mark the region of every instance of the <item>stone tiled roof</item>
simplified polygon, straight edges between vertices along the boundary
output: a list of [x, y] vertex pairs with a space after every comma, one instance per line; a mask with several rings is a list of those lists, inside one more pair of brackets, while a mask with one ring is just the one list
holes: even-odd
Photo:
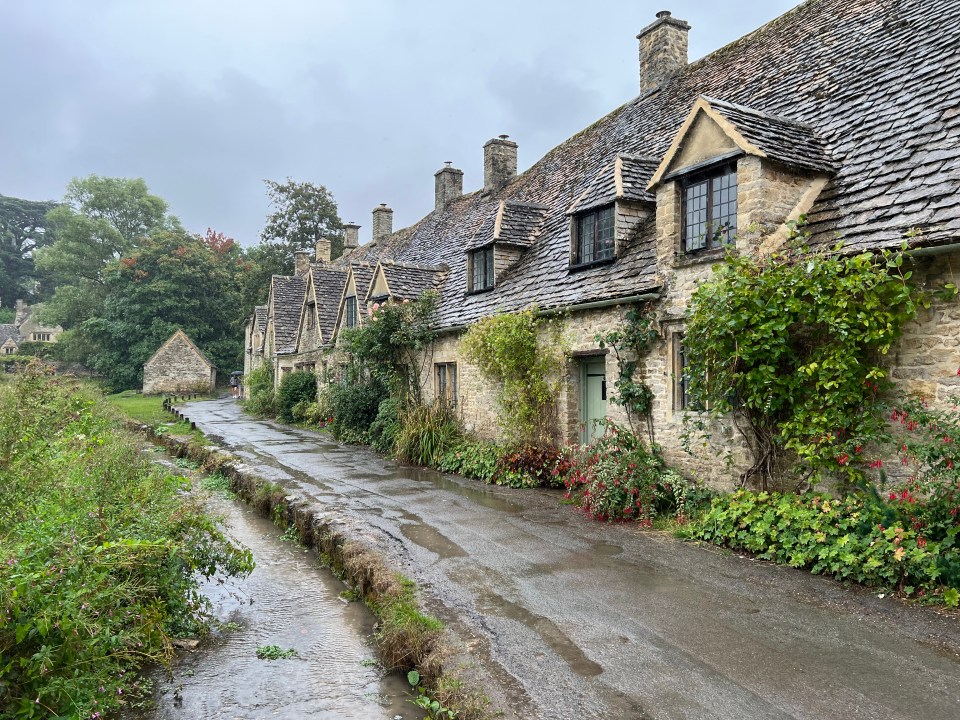
[[357, 300], [358, 312], [361, 317], [365, 317], [367, 312], [367, 307], [366, 302], [371, 283], [376, 267], [375, 265], [367, 262], [354, 262], [351, 260], [350, 265], [353, 272], [354, 282], [357, 295]]
[[293, 276], [281, 276], [273, 275], [272, 279], [274, 337], [275, 349], [278, 354], [295, 352], [298, 327], [305, 294], [306, 284], [304, 278]]
[[342, 295], [347, 276], [346, 270], [325, 265], [311, 265], [311, 271], [317, 302], [318, 322], [323, 342], [327, 344], [333, 335], [337, 319], [339, 299]]
[[414, 300], [420, 297], [425, 291], [437, 288], [442, 281], [447, 271], [446, 266], [418, 265], [397, 262], [386, 259], [380, 262], [393, 300]]
[[13, 324], [0, 324], [0, 344], [2, 344], [11, 338], [19, 345], [22, 340], [18, 327]]
[[254, 318], [254, 327], [257, 332], [261, 334], [265, 331], [268, 313], [268, 309], [266, 305], [259, 305], [255, 307]]
[[[743, 38], [682, 69], [669, 82], [621, 106], [560, 145], [495, 194], [470, 193], [357, 255], [357, 259], [388, 257], [415, 264], [446, 264], [450, 269], [441, 285], [440, 325], [459, 326], [495, 312], [515, 310], [533, 303], [546, 308], [636, 296], [657, 289], [653, 220], [649, 221], [618, 245], [619, 257], [613, 263], [570, 272], [569, 209], [596, 186], [597, 198], [609, 192], [609, 178], [619, 158], [663, 158], [699, 97], [719, 98], [714, 107], [775, 158], [819, 169], [829, 157], [834, 174], [807, 216], [814, 243], [844, 241], [849, 249], [897, 246], [909, 230], [918, 229], [913, 244], [937, 244], [960, 240], [960, 0], [946, 0], [936, 5], [924, 0], [810, 0]], [[501, 201], [546, 206], [539, 236], [489, 292], [467, 295], [465, 250], [480, 237], [491, 237]], [[641, 189], [647, 165], [641, 160], [623, 162], [623, 177]]]
[[177, 329], [158, 349], [146, 362], [143, 366], [148, 366], [166, 350], [178, 338], [185, 342], [188, 347], [210, 368], [216, 368], [204, 353], [190, 338], [182, 329]]
[[616, 200], [625, 199], [634, 201], [655, 203], [656, 195], [645, 189], [658, 165], [656, 158], [650, 158], [619, 154], [616, 159], [604, 166], [593, 180], [567, 211], [568, 215], [587, 211], [611, 204]]
[[838, 168], [830, 157], [823, 143], [810, 125], [765, 113], [743, 106], [705, 97], [704, 99], [714, 111], [729, 121], [746, 140], [758, 148], [768, 157], [794, 167], [810, 169], [816, 171], [831, 173]]
[[492, 242], [503, 243], [523, 248], [528, 247], [539, 237], [540, 231], [548, 209], [546, 205], [508, 201], [500, 201], [493, 216], [484, 218], [479, 224], [465, 250], [469, 251], [490, 245]]

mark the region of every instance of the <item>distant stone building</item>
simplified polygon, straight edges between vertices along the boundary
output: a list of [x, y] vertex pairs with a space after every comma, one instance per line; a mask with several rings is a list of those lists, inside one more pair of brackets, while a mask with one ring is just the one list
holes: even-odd
[[182, 330], [177, 330], [144, 365], [143, 394], [199, 392], [212, 392], [216, 382], [216, 368]]
[[17, 354], [24, 343], [55, 343], [58, 337], [63, 331], [62, 327], [44, 325], [37, 321], [35, 312], [40, 306], [31, 307], [21, 299], [16, 302], [16, 312], [14, 322], [10, 324], [0, 324], [0, 354]]

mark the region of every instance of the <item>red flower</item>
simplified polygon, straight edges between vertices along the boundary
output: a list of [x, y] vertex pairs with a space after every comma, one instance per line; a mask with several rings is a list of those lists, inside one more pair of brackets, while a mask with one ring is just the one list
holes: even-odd
[[848, 463], [849, 459], [849, 455], [844, 453], [838, 456], [837, 459], [838, 464], [842, 465], [846, 465]]

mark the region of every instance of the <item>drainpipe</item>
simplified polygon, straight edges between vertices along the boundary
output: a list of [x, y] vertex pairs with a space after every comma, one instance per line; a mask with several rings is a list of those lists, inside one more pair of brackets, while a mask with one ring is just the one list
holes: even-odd
[[960, 243], [953, 243], [946, 245], [922, 247], [906, 251], [906, 255], [913, 257], [933, 256], [955, 252], [960, 252]]

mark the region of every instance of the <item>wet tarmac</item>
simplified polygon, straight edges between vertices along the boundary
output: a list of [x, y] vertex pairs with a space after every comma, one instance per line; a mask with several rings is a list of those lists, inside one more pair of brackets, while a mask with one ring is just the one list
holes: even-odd
[[702, 548], [629, 526], [598, 524], [561, 503], [559, 492], [499, 489], [421, 468], [401, 467], [363, 448], [341, 447], [322, 434], [249, 419], [231, 400], [192, 403], [181, 408], [204, 432], [243, 459], [250, 469], [323, 506], [362, 522], [387, 556], [425, 589], [434, 612], [475, 647], [476, 662], [502, 677], [503, 708], [506, 718], [810, 718], [944, 720], [960, 719], [960, 615], [905, 605], [890, 597], [711, 548]]
[[[386, 673], [376, 663], [376, 650], [372, 640], [374, 617], [360, 602], [348, 602], [339, 596], [347, 587], [320, 565], [313, 553], [281, 538], [280, 530], [239, 501], [213, 491], [210, 500], [212, 513], [222, 515], [229, 534], [252, 551], [258, 567], [247, 579], [213, 578], [202, 590], [213, 602], [215, 618], [213, 637], [192, 650], [181, 650], [169, 676], [159, 670], [155, 675], [155, 706], [147, 720], [204, 720], [208, 718], [314, 720], [386, 720], [419, 718], [418, 712], [407, 700], [408, 683], [397, 674]], [[295, 657], [274, 660], [258, 659], [257, 648], [270, 645], [297, 651]]]

